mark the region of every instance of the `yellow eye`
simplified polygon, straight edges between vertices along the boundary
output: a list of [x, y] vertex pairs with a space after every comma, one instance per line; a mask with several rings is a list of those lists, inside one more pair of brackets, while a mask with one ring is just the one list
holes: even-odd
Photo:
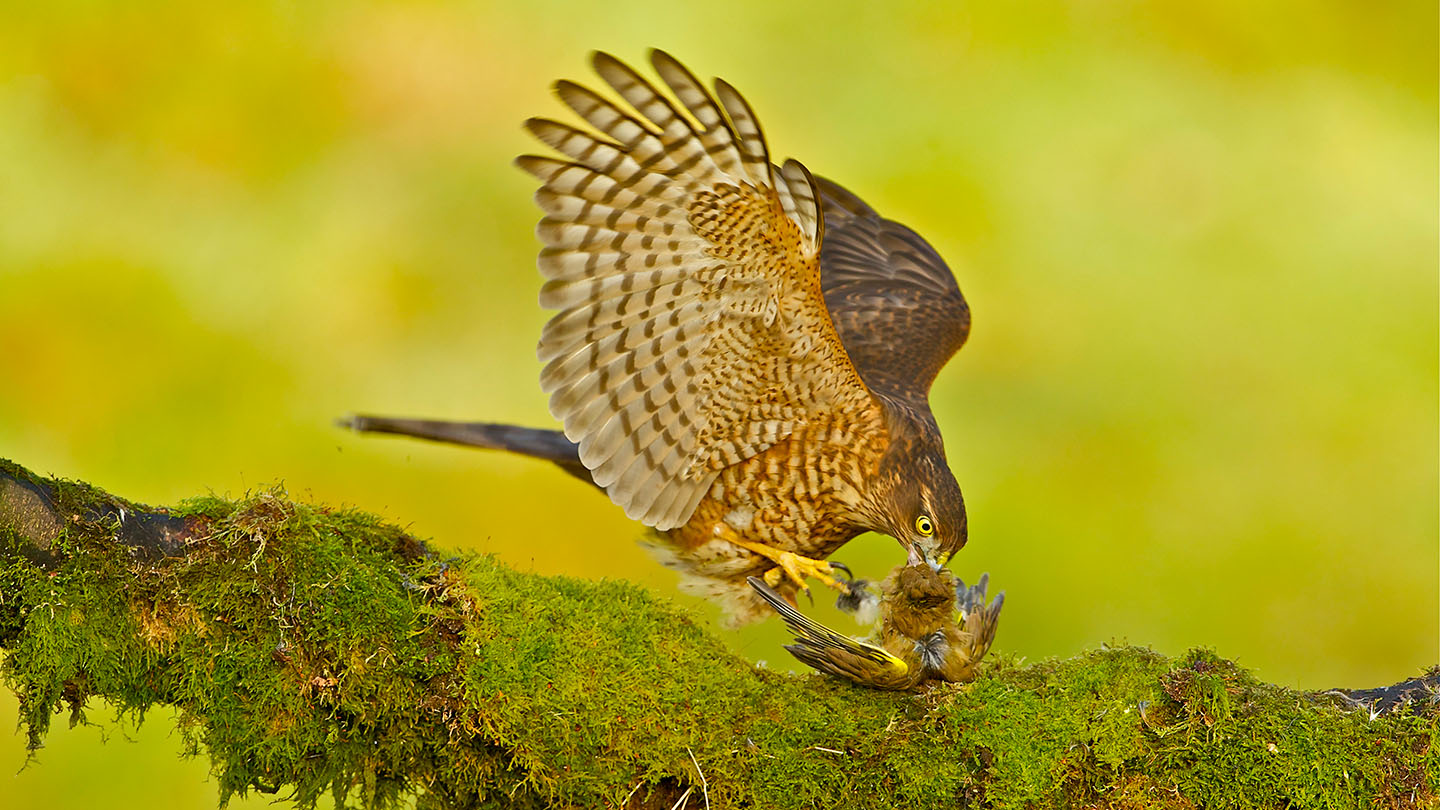
[[929, 537], [933, 535], [934, 531], [934, 525], [931, 519], [925, 515], [920, 515], [915, 522], [915, 529], [923, 536]]

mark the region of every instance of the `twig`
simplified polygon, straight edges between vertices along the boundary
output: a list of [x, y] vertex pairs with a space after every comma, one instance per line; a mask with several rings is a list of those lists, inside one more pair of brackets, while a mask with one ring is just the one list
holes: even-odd
[[706, 810], [710, 810], [710, 805], [708, 797], [708, 783], [691, 749], [688, 746], [686, 749], [702, 782], [702, 793], [705, 803]]

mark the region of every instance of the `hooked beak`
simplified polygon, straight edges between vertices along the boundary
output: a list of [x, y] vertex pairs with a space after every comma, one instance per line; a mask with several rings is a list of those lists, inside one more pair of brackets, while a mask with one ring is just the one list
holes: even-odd
[[913, 567], [923, 564], [936, 571], [940, 570], [944, 566], [939, 559], [933, 560], [927, 556], [925, 551], [916, 544], [910, 544], [907, 549], [907, 566]]

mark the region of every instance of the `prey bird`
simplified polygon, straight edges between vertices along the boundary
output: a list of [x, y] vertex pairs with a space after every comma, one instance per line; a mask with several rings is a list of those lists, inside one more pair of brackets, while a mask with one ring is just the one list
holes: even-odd
[[345, 423], [357, 430], [398, 433], [506, 450], [550, 460], [600, 488], [630, 517], [655, 530], [652, 549], [683, 576], [682, 587], [718, 599], [738, 622], [764, 615], [764, 604], [745, 582], [756, 575], [790, 599], [811, 578], [843, 590], [827, 557], [862, 531], [876, 531], [898, 539], [910, 564], [943, 564], [967, 542], [967, 512], [927, 399], [932, 380], [969, 335], [970, 311], [949, 268], [925, 239], [794, 160], [774, 164], [755, 113], [731, 85], [719, 79], [709, 89], [670, 55], [654, 50], [650, 62], [664, 89], [614, 57], [596, 52], [592, 64], [613, 97], [565, 80], [554, 85], [559, 99], [585, 123], [579, 127], [537, 117], [524, 126], [556, 155], [519, 157], [517, 165], [539, 179], [541, 305], [556, 312], [539, 337], [540, 383], [564, 432], [494, 424], [356, 417]]
[[[1003, 592], [986, 604], [987, 574], [975, 586], [967, 586], [945, 569], [923, 564], [897, 566], [882, 585], [879, 600], [880, 623], [876, 633], [868, 642], [843, 635], [805, 616], [789, 601], [758, 578], [749, 578], [749, 585], [777, 611], [795, 636], [795, 644], [786, 647], [797, 659], [822, 672], [881, 690], [917, 690], [936, 681], [963, 682], [975, 679], [978, 665], [993, 643], [1004, 598]], [[865, 587], [857, 583], [850, 595]]]

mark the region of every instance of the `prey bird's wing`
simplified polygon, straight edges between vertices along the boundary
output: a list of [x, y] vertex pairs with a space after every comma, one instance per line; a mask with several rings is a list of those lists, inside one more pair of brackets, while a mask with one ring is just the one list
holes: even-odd
[[905, 661], [879, 646], [863, 642], [835, 631], [803, 615], [782, 596], [757, 577], [748, 577], [748, 583], [779, 615], [795, 636], [796, 644], [785, 647], [798, 659], [818, 670], [878, 688], [905, 688], [911, 668]]
[[852, 193], [825, 178], [816, 178], [827, 229], [821, 256], [821, 277], [826, 305], [847, 352], [867, 386], [874, 392], [924, 406], [931, 383], [945, 363], [964, 344], [970, 329], [970, 310], [947, 264], [923, 238], [904, 225], [884, 218]]
[[545, 246], [537, 263], [546, 280], [540, 304], [557, 312], [540, 337], [541, 385], [594, 480], [629, 516], [662, 531], [684, 524], [720, 470], [764, 451], [819, 414], [877, 408], [827, 315], [818, 270], [824, 226], [811, 174], [796, 161], [774, 166], [754, 113], [731, 85], [717, 80], [713, 94], [672, 57], [656, 50], [651, 62], [679, 105], [629, 67], [603, 52], [594, 56], [594, 69], [629, 108], [571, 82], [557, 83], [558, 97], [590, 126], [579, 129], [543, 118], [527, 121], [529, 131], [564, 157], [523, 156], [516, 162], [544, 183], [535, 198], [546, 214], [537, 231]]
[[998, 626], [998, 618], [1005, 600], [1005, 594], [1003, 590], [987, 603], [988, 573], [984, 573], [975, 585], [967, 586], [964, 580], [957, 579], [956, 592], [957, 622], [970, 637], [968, 654], [976, 663], [992, 645]]

